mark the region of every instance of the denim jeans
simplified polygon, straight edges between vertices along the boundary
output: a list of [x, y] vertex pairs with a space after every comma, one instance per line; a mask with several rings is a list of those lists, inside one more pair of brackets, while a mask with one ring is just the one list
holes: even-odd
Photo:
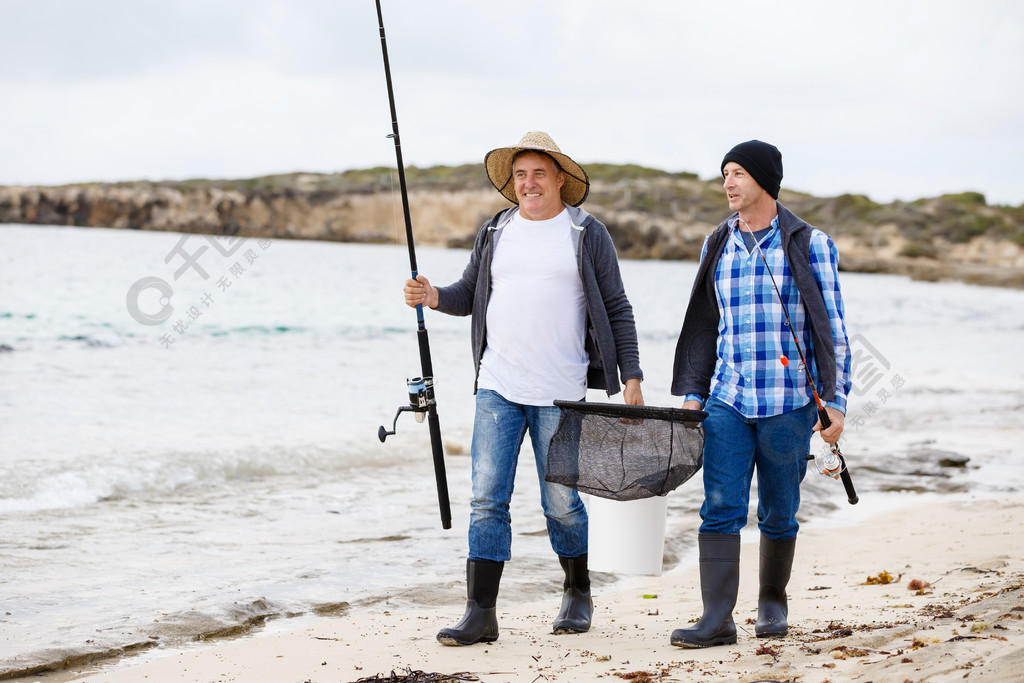
[[577, 492], [565, 486], [544, 481], [548, 447], [559, 421], [560, 411], [556, 406], [532, 406], [509, 402], [493, 390], [479, 389], [476, 398], [476, 410], [472, 443], [472, 499], [469, 532], [469, 560], [508, 561], [511, 556], [511, 521], [509, 506], [513, 491], [519, 452], [526, 432], [530, 433], [540, 485], [542, 507], [546, 518], [550, 542], [556, 554], [563, 557], [576, 557], [587, 553], [588, 521], [586, 510]]
[[796, 517], [800, 502], [800, 485], [806, 473], [811, 434], [817, 415], [814, 402], [801, 408], [768, 418], [746, 418], [725, 403], [713, 397], [708, 400], [706, 408], [703, 474], [705, 499], [700, 512], [702, 520], [700, 533], [738, 534], [747, 521], [751, 481], [755, 466], [757, 471], [759, 527], [763, 535], [775, 540], [784, 540], [795, 537], [799, 527]]

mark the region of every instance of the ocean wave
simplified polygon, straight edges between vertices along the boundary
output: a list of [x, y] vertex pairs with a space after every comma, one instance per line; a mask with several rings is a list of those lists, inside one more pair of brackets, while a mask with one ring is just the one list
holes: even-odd
[[28, 513], [75, 508], [131, 497], [173, 495], [189, 488], [190, 494], [202, 496], [202, 492], [191, 490], [220, 486], [233, 482], [291, 476], [309, 476], [315, 473], [335, 477], [371, 477], [378, 468], [392, 467], [403, 462], [402, 450], [395, 449], [380, 453], [340, 445], [337, 449], [319, 446], [254, 448], [183, 452], [174, 451], [148, 455], [122, 456], [84, 464], [80, 460], [70, 464], [56, 463], [41, 471], [19, 471], [0, 468], [0, 514]]
[[85, 346], [96, 348], [114, 348], [119, 346], [124, 342], [120, 335], [112, 334], [92, 335], [83, 334], [75, 335], [62, 335], [58, 337], [58, 341], [64, 341], [83, 342]]
[[278, 325], [274, 326], [258, 325], [250, 325], [226, 329], [214, 329], [208, 332], [211, 337], [218, 337], [234, 335], [275, 335], [293, 333], [305, 333], [309, 331], [306, 327], [296, 326]]
[[301, 325], [258, 325], [231, 327], [206, 327], [200, 326], [189, 329], [189, 336], [206, 336], [214, 338], [235, 337], [249, 337], [295, 335], [314, 335], [360, 340], [397, 334], [408, 334], [411, 327], [383, 326], [373, 324], [320, 327]]

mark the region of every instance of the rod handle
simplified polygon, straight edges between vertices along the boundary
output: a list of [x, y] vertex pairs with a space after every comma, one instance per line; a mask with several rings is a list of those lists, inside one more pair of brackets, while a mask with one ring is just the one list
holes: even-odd
[[854, 487], [851, 476], [847, 467], [845, 459], [842, 454], [837, 452], [839, 458], [842, 465], [841, 475], [840, 476], [848, 497], [849, 504], [854, 505], [858, 503], [859, 499]]

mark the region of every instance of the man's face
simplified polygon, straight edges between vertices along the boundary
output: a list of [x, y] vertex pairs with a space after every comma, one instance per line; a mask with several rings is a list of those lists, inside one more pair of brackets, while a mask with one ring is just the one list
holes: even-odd
[[729, 208], [734, 211], [742, 212], [754, 206], [759, 202], [763, 201], [767, 193], [744, 168], [735, 162], [729, 161], [723, 169], [724, 178], [723, 185], [727, 195]]
[[515, 160], [513, 166], [514, 189], [520, 206], [520, 214], [529, 220], [547, 220], [559, 214], [564, 209], [560, 192], [565, 180], [564, 172], [558, 171], [552, 158], [544, 154], [532, 152], [520, 154]]

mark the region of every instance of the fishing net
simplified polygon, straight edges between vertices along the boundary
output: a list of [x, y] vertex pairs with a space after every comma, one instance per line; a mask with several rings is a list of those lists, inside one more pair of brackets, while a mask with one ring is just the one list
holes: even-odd
[[667, 494], [688, 480], [701, 468], [704, 437], [702, 422], [706, 415], [703, 411], [641, 406], [554, 401], [561, 411], [560, 422], [549, 446], [546, 480], [568, 486], [580, 492], [618, 501], [634, 500]]

